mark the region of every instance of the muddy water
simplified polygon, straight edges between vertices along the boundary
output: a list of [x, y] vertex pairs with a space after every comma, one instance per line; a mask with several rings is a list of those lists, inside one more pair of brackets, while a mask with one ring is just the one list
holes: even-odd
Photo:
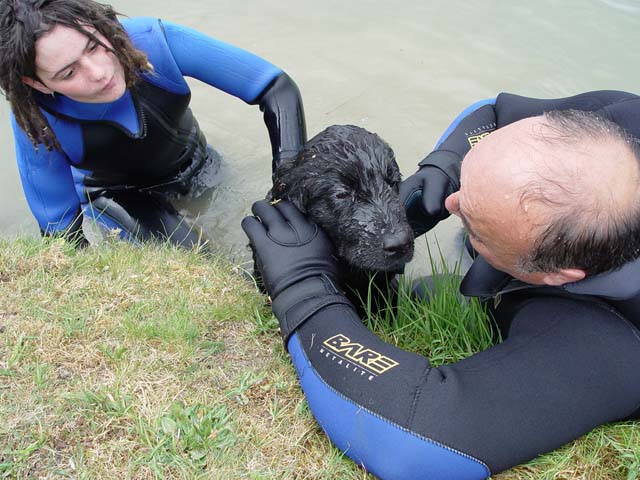
[[[115, 8], [131, 16], [156, 16], [184, 24], [259, 54], [287, 71], [299, 85], [304, 99], [309, 137], [331, 124], [357, 124], [380, 134], [394, 149], [404, 175], [409, 175], [457, 113], [474, 101], [505, 91], [531, 96], [558, 97], [595, 89], [618, 89], [638, 92], [640, 74], [637, 47], [640, 43], [640, 0], [542, 0], [534, 2], [407, 1], [395, 3], [379, 0], [336, 1], [286, 0], [275, 2], [225, 0], [141, 1], [112, 1]], [[223, 162], [216, 188], [205, 198], [184, 207], [198, 217], [206, 232], [226, 251], [239, 258], [246, 254], [238, 220], [248, 212], [251, 202], [269, 189], [270, 149], [260, 110], [193, 80], [193, 109], [210, 143], [222, 154]], [[11, 236], [20, 233], [37, 234], [37, 228], [24, 200], [14, 159], [7, 107], [3, 102], [0, 106], [0, 235]], [[450, 219], [428, 236], [433, 246], [435, 235], [446, 256], [457, 256], [453, 240], [458, 224]]]

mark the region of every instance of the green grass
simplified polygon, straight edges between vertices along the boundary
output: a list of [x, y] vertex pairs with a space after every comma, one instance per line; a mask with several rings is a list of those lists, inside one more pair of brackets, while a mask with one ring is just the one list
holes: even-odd
[[[161, 478], [200, 479], [359, 479], [372, 478], [332, 446], [314, 422], [278, 333], [278, 325], [264, 299], [240, 273], [223, 260], [156, 245], [139, 248], [119, 241], [77, 252], [63, 241], [0, 240], [0, 478], [147, 479]], [[435, 365], [451, 362], [488, 347], [495, 336], [479, 302], [460, 303], [456, 300], [457, 282], [447, 274], [437, 280], [436, 293], [429, 304], [416, 302], [401, 292], [399, 310], [366, 319], [368, 326], [385, 340], [430, 357]], [[605, 426], [563, 448], [500, 475], [495, 479], [640, 479], [640, 426], [635, 422]]]
[[366, 302], [368, 314], [366, 321], [368, 327], [384, 340], [405, 349], [428, 357], [432, 365], [436, 366], [457, 361], [487, 348], [500, 339], [497, 331], [487, 317], [485, 307], [476, 299], [458, 300], [459, 275], [455, 272], [439, 272], [433, 278], [432, 289], [434, 293], [424, 300], [418, 300], [411, 293], [411, 284], [401, 283], [395, 309], [388, 305], [376, 314], [371, 313], [370, 298]]

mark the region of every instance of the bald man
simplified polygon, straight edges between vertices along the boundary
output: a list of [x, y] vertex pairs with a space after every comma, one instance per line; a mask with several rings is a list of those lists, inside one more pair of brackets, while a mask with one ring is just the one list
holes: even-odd
[[350, 457], [381, 478], [482, 479], [556, 448], [604, 423], [640, 417], [640, 148], [640, 97], [623, 92], [599, 91], [563, 99], [541, 100], [506, 94], [472, 105], [455, 120], [415, 174], [405, 180], [400, 188], [414, 232], [421, 235], [452, 213], [461, 217], [476, 259], [461, 283], [461, 294], [482, 298], [503, 333], [503, 342], [457, 363], [434, 368], [426, 358], [387, 345], [364, 328], [338, 286], [330, 242], [291, 205], [258, 202], [243, 224], [253, 246], [284, 338], [312, 412], [331, 440]]

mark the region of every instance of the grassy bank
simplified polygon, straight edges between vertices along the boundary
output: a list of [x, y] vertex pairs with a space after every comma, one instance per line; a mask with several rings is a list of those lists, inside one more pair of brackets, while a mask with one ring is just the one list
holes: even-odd
[[[333, 448], [316, 425], [301, 394], [295, 374], [278, 336], [277, 323], [252, 284], [225, 262], [159, 246], [140, 248], [118, 242], [77, 252], [62, 241], [0, 240], [0, 478], [137, 478], [362, 479], [370, 477]], [[453, 299], [451, 282], [443, 282], [437, 301], [430, 306], [410, 304], [396, 318], [370, 322], [370, 327], [387, 340], [430, 356], [439, 364], [465, 356], [487, 346], [491, 334], [477, 304], [461, 308]], [[640, 462], [640, 425], [631, 423], [604, 427], [558, 451], [493, 478], [503, 480], [521, 478], [636, 479]]]

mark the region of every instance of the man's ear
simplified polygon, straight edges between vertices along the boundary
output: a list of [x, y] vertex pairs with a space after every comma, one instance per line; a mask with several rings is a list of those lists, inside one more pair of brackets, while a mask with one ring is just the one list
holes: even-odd
[[44, 84], [37, 80], [29, 77], [23, 76], [21, 79], [23, 83], [29, 86], [42, 93], [47, 94], [51, 94], [55, 92], [44, 85]]
[[579, 281], [586, 277], [586, 271], [579, 269], [562, 269], [555, 272], [545, 274], [543, 278], [544, 284], [552, 286], [558, 286]]

